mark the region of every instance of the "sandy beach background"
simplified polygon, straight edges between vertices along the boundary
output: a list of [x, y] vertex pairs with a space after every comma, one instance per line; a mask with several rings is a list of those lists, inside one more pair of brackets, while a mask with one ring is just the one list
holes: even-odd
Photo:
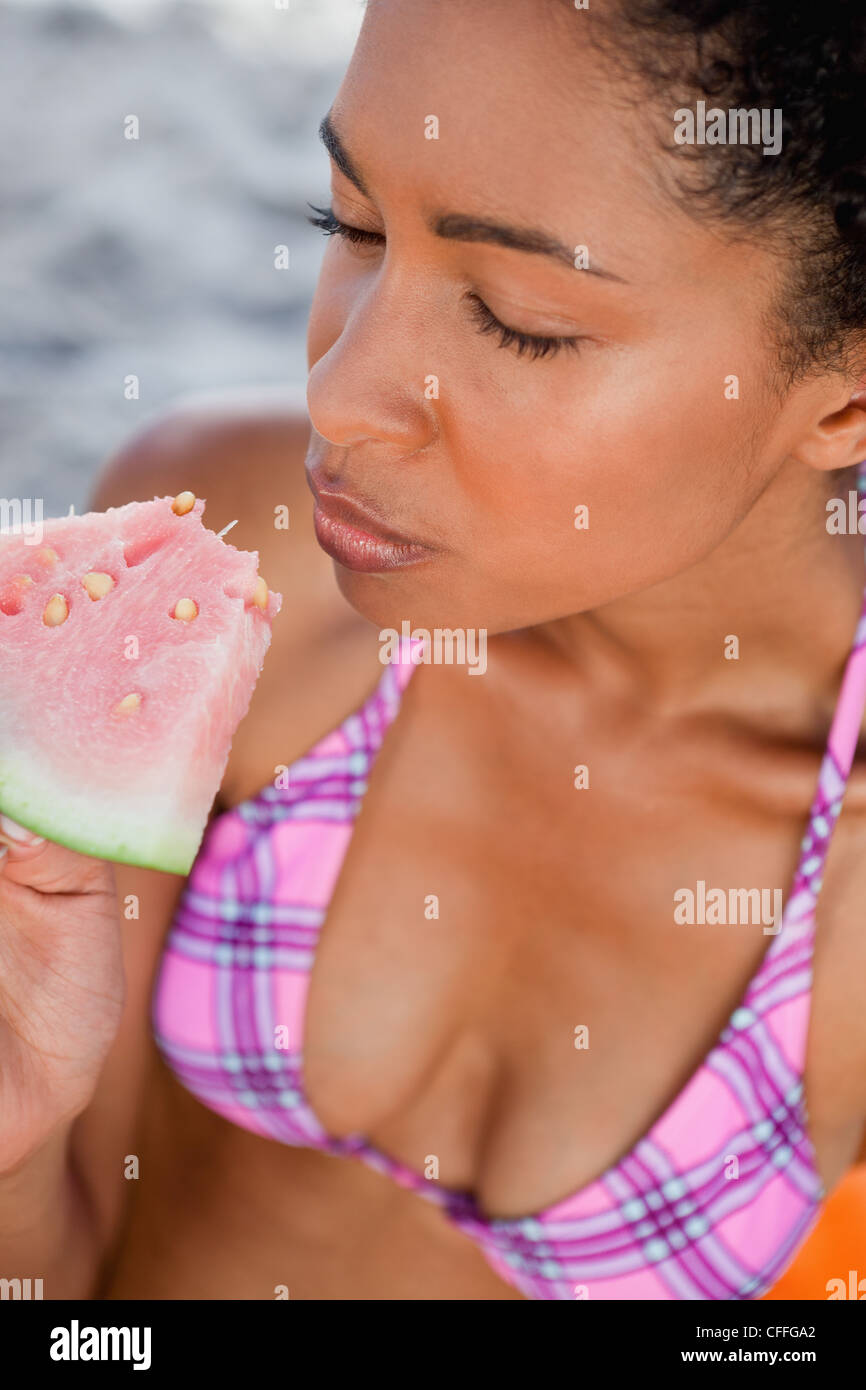
[[[338, 86], [362, 18], [362, 0], [291, 0], [286, 10], [264, 0], [0, 0], [0, 497], [43, 497], [46, 516], [84, 507], [94, 474], [123, 439], [181, 395], [263, 383], [278, 384], [303, 399], [306, 317], [325, 241], [305, 220], [308, 202], [328, 202], [328, 167], [315, 131]], [[140, 120], [139, 140], [124, 139], [124, 119], [132, 113]], [[290, 269], [274, 269], [274, 247], [289, 247]], [[124, 382], [132, 374], [140, 379], [140, 399], [125, 399]]]

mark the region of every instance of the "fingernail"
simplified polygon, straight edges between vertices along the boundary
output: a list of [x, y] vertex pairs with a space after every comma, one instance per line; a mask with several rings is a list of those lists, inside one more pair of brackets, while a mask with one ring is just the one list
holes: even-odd
[[5, 815], [0, 814], [0, 832], [13, 842], [24, 846], [36, 845], [44, 843], [44, 838], [36, 835], [20, 826]]

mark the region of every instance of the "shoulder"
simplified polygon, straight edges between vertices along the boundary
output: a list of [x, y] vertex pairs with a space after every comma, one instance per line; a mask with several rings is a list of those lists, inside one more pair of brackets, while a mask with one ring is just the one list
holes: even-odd
[[[231, 539], [235, 546], [260, 551], [263, 568], [270, 557], [284, 564], [317, 546], [304, 522], [313, 502], [305, 481], [304, 461], [310, 432], [310, 422], [300, 404], [265, 390], [214, 395], [204, 394], [184, 398], [133, 433], [112, 455], [101, 472], [90, 500], [92, 509], [101, 510], [135, 500], [150, 500], [154, 495], [190, 490], [206, 501], [206, 524], [216, 531], [237, 520]], [[288, 510], [289, 529], [277, 529], [277, 507]]]
[[245, 799], [274, 777], [274, 764], [297, 759], [359, 704], [381, 674], [375, 630], [344, 599], [334, 579], [332, 560], [318, 547], [312, 522], [313, 502], [304, 467], [311, 426], [303, 405], [282, 392], [265, 389], [184, 398], [126, 439], [104, 467], [89, 502], [93, 511], [188, 489], [206, 501], [205, 523], [216, 532], [236, 521], [229, 538], [238, 548], [258, 551], [260, 569], [271, 589], [283, 593], [283, 608], [274, 623], [272, 644], [248, 714], [236, 734], [221, 796], [223, 806]]

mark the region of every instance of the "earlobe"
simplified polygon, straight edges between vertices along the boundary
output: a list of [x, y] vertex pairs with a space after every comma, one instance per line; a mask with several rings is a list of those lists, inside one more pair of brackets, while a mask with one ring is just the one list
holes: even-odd
[[866, 458], [866, 389], [859, 389], [849, 399], [845, 406], [822, 417], [801, 441], [792, 455], [801, 462], [819, 471], [833, 471], [857, 465]]

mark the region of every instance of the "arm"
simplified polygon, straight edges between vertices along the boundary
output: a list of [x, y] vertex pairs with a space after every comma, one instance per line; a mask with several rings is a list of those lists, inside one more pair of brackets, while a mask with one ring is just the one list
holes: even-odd
[[[330, 715], [323, 705], [322, 686], [335, 699], [343, 698], [333, 671], [346, 672], [342, 654], [347, 628], [358, 621], [335, 587], [330, 560], [316, 546], [310, 519], [313, 504], [302, 469], [310, 427], [305, 415], [249, 395], [241, 400], [203, 401], [176, 409], [136, 434], [105, 468], [89, 504], [96, 510], [188, 489], [207, 499], [206, 523], [215, 531], [240, 518], [230, 539], [240, 547], [262, 551], [262, 568], [272, 587], [304, 600], [286, 603], [266, 667], [276, 674], [269, 691], [264, 676], [253, 699], [258, 702], [236, 738], [220, 799], [230, 805], [243, 778], [259, 778], [257, 728], [272, 708], [300, 752], [319, 734]], [[0, 1179], [0, 1273], [45, 1279], [45, 1297], [98, 1297], [123, 1235], [130, 1186], [124, 1176], [124, 1156], [135, 1152], [154, 1047], [150, 1023], [150, 1001], [163, 944], [185, 883], [178, 877], [117, 864], [110, 867], [116, 887], [115, 923], [125, 985], [122, 1012], [87, 1099], [72, 1116], [59, 1121], [14, 1169]], [[291, 534], [274, 532], [273, 507], [280, 502], [291, 507]], [[305, 681], [279, 680], [280, 671], [304, 666]], [[138, 900], [139, 919], [127, 919], [123, 906], [132, 895]]]

